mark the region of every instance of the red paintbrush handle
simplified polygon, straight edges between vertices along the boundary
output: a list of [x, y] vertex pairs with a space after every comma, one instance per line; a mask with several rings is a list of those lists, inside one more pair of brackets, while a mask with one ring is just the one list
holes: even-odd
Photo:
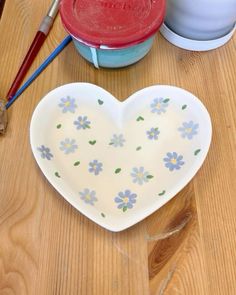
[[7, 95], [7, 99], [10, 100], [14, 95], [18, 89], [27, 72], [36, 56], [40, 49], [46, 37], [46, 36], [43, 32], [39, 31], [38, 31], [27, 53], [21, 66], [9, 91]]

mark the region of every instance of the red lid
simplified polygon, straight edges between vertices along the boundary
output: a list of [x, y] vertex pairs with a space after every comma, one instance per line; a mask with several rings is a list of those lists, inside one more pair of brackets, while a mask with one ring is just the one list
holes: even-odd
[[60, 14], [64, 25], [69, 34], [83, 42], [92, 46], [99, 47], [102, 45], [112, 48], [118, 48], [136, 44], [145, 40], [156, 32], [164, 20], [165, 6], [165, 0], [62, 0], [60, 6]]

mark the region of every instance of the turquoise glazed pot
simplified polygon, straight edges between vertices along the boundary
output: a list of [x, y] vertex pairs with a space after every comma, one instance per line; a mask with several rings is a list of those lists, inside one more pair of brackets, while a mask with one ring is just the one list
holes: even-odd
[[86, 45], [78, 41], [74, 37], [73, 40], [74, 44], [79, 53], [87, 60], [92, 63], [93, 63], [96, 68], [100, 67], [115, 68], [124, 67], [135, 63], [144, 57], [150, 50], [152, 46], [154, 39], [154, 35], [145, 41], [136, 45], [125, 48], [119, 49], [107, 49], [93, 48]]
[[156, 33], [164, 20], [165, 8], [165, 0], [151, 1], [135, 0], [137, 1], [129, 0], [104, 1], [96, 0], [62, 0], [60, 6], [60, 15], [64, 26], [67, 31], [72, 37], [76, 48], [80, 55], [90, 62], [97, 68], [101, 67], [114, 68], [124, 67], [135, 63], [144, 57], [151, 49]]

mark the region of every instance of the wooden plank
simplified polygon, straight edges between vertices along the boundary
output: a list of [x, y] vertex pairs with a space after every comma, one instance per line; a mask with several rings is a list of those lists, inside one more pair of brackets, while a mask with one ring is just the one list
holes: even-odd
[[3, 10], [5, 2], [5, 0], [0, 0], [0, 19], [3, 11]]
[[193, 183], [191, 183], [164, 207], [147, 219], [147, 237], [149, 253], [149, 268], [150, 294], [154, 295], [159, 294], [188, 294], [191, 290], [191, 294], [208, 294], [207, 289], [205, 268], [204, 261], [203, 250], [200, 238], [198, 219]]

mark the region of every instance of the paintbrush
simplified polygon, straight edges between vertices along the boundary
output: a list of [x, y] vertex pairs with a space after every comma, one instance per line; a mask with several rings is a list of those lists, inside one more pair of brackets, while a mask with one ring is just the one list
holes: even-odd
[[[60, 0], [54, 0], [51, 4], [47, 14], [43, 19], [39, 28], [29, 49], [11, 86], [6, 97], [9, 102], [13, 98], [17, 91], [26, 74], [38, 53], [44, 42], [53, 24], [55, 18], [58, 12]], [[5, 100], [0, 100], [0, 134], [5, 132], [7, 124], [7, 115], [5, 111], [5, 104], [6, 104]]]
[[34, 60], [43, 44], [53, 24], [55, 18], [58, 12], [60, 0], [54, 0], [51, 5], [46, 16], [43, 19], [40, 26], [30, 47], [14, 80], [9, 90], [6, 98], [9, 100], [13, 97], [20, 85]]
[[7, 124], [7, 110], [16, 100], [25, 90], [38, 76], [53, 60], [71, 41], [72, 40], [71, 36], [67, 36], [45, 60], [39, 67], [29, 78], [8, 102], [6, 104], [5, 100], [0, 100], [0, 134], [4, 134], [6, 130]]

